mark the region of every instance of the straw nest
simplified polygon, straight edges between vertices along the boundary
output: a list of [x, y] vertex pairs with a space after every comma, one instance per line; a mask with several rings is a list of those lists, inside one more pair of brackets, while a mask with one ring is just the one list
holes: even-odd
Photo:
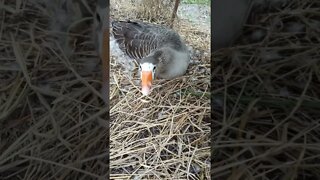
[[[128, 70], [118, 56], [112, 56], [110, 66], [110, 115], [111, 119], [110, 126], [110, 157], [111, 179], [125, 179], [129, 178], [144, 179], [210, 179], [210, 135], [210, 50], [210, 32], [199, 28], [187, 21], [177, 20], [173, 28], [178, 32], [192, 49], [192, 63], [184, 76], [171, 80], [156, 80], [153, 85], [154, 89], [149, 97], [142, 97], [140, 90], [140, 80], [138, 74], [138, 69], [133, 63], [133, 68]], [[141, 20], [140, 15], [140, 6], [131, 4], [127, 2], [115, 2], [111, 1], [111, 17], [119, 20], [129, 19], [133, 20], [137, 19]], [[154, 21], [153, 14], [148, 14], [147, 19], [154, 23], [160, 23], [166, 21]], [[162, 13], [171, 15], [172, 7], [168, 10]], [[153, 12], [156, 17], [158, 12]], [[133, 72], [131, 75], [129, 71]]]
[[0, 124], [0, 179], [95, 179], [106, 176], [108, 169], [106, 149], [107, 135], [106, 127], [104, 123], [108, 109], [105, 108], [99, 90], [101, 86], [101, 69], [100, 62], [92, 41], [92, 27], [94, 7], [94, 1], [88, 1], [88, 5], [78, 1], [74, 4], [70, 1], [63, 5], [63, 1], [35, 1], [0, 1], [0, 12]]
[[[215, 161], [212, 165], [213, 179], [320, 179], [319, 155], [320, 151], [319, 142], [320, 125], [319, 120], [320, 103], [319, 98], [319, 72], [320, 68], [319, 55], [319, 30], [320, 26], [319, 15], [320, 2], [316, 0], [307, 1], [301, 0], [293, 0], [283, 6], [271, 3], [265, 6], [258, 6], [254, 8], [254, 14], [249, 19], [248, 25], [244, 29], [243, 35], [237, 41], [235, 47], [214, 52], [213, 87], [212, 97], [214, 118], [213, 123], [215, 127], [212, 134], [215, 139], [213, 156]], [[272, 1], [277, 3], [282, 1]]]

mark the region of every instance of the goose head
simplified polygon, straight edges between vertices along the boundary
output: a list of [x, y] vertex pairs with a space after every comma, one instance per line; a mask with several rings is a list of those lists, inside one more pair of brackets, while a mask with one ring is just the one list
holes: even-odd
[[140, 60], [139, 70], [140, 70], [141, 85], [142, 89], [142, 94], [146, 96], [150, 94], [153, 80], [158, 77], [161, 73], [165, 72], [169, 67], [168, 65], [169, 65], [172, 60], [173, 55], [171, 51], [168, 49], [158, 49], [160, 50], [156, 50], [148, 56]]

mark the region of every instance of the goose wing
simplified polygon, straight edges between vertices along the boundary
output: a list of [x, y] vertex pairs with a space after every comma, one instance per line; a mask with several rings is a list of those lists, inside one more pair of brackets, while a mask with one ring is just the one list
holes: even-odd
[[119, 48], [131, 58], [138, 60], [146, 56], [153, 50], [159, 47], [159, 42], [163, 35], [166, 30], [165, 28], [157, 25], [153, 25], [141, 22], [125, 21], [112, 21], [112, 34], [119, 45]]

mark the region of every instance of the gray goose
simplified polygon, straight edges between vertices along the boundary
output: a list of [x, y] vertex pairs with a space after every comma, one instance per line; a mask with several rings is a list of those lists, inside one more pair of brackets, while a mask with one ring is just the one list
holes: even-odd
[[140, 75], [143, 95], [150, 95], [152, 82], [155, 78], [160, 79], [172, 79], [185, 74], [189, 64], [190, 60], [189, 52], [186, 46], [178, 34], [173, 30], [163, 26], [142, 22], [136, 22], [128, 20], [129, 21], [112, 21], [112, 34], [120, 49], [129, 57], [136, 60], [139, 64]]

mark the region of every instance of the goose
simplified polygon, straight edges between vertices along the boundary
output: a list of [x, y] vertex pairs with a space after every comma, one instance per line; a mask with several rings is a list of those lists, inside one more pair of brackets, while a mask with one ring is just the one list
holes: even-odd
[[156, 79], [172, 79], [184, 75], [189, 65], [190, 59], [189, 52], [186, 45], [181, 38], [178, 33], [171, 29], [163, 26], [139, 21], [133, 21], [129, 20], [125, 21], [119, 21], [113, 20], [111, 23], [112, 35], [122, 52], [131, 58], [137, 61], [139, 65], [141, 84], [141, 93], [146, 96], [150, 94], [153, 80]]

